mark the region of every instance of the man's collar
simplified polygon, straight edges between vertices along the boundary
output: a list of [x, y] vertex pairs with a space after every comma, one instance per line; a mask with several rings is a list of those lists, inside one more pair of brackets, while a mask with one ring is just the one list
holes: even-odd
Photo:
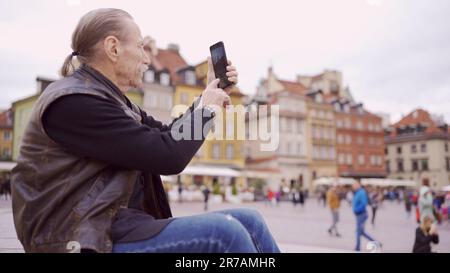
[[117, 86], [109, 79], [99, 71], [90, 66], [86, 64], [82, 64], [78, 70], [82, 73], [86, 73], [110, 90], [111, 90], [119, 96], [122, 100], [128, 104], [129, 104], [129, 101]]

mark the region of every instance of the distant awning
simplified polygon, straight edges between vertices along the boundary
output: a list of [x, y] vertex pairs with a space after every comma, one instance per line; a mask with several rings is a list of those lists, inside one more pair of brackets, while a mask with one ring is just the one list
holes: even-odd
[[183, 171], [181, 174], [187, 175], [191, 175], [212, 176], [216, 176], [233, 177], [237, 177], [241, 176], [241, 172], [228, 167], [212, 166], [206, 166], [198, 165], [196, 166], [187, 166]]
[[[361, 179], [361, 183], [364, 185], [368, 185], [384, 187], [416, 187], [417, 183], [411, 180], [389, 179], [365, 178], [367, 179]], [[351, 178], [347, 178], [337, 177], [339, 178], [331, 177], [322, 177], [313, 181], [314, 185], [318, 186], [321, 185], [329, 186], [332, 185], [349, 185], [353, 184], [356, 180]]]
[[384, 187], [416, 187], [417, 185], [416, 181], [411, 180], [395, 179], [380, 179], [371, 178], [367, 179], [361, 179], [362, 184], [364, 185], [368, 185]]
[[317, 186], [322, 185], [326, 186], [335, 185], [352, 185], [355, 181], [356, 180], [351, 178], [333, 177], [322, 177], [313, 181], [313, 184]]
[[11, 171], [17, 164], [16, 162], [0, 161], [0, 171]]

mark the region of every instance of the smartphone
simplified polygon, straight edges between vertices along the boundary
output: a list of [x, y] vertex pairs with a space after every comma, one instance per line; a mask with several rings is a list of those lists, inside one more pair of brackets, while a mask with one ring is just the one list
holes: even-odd
[[218, 87], [222, 89], [224, 89], [232, 85], [233, 85], [233, 83], [229, 81], [227, 75], [226, 77], [226, 72], [227, 72], [226, 68], [228, 65], [228, 61], [226, 55], [224, 44], [222, 41], [221, 41], [211, 46], [210, 47], [211, 57], [215, 74], [216, 78], [220, 79], [220, 81]]

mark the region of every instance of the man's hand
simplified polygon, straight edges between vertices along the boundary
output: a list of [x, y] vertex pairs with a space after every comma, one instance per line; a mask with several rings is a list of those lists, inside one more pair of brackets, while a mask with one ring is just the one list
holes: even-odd
[[[231, 65], [233, 64], [232, 63], [229, 59], [228, 62], [228, 66], [226, 67], [227, 71], [226, 75], [227, 75], [229, 81], [233, 83], [235, 86], [238, 82], [238, 73], [235, 67]], [[208, 85], [214, 80], [216, 79], [212, 62], [211, 57], [207, 58], [208, 63], [207, 82]], [[230, 94], [231, 90], [232, 90], [233, 86], [228, 86], [224, 91], [228, 94]]]
[[215, 105], [221, 107], [227, 103], [230, 99], [228, 95], [221, 89], [217, 87], [218, 84], [220, 80], [215, 78], [212, 82], [211, 81], [203, 92], [201, 98], [202, 104], [203, 106], [210, 105]]

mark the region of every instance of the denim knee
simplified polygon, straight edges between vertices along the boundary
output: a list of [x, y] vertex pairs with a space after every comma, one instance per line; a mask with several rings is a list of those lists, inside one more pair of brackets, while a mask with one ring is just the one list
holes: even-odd
[[212, 218], [209, 224], [212, 231], [214, 231], [210, 235], [214, 240], [219, 241], [223, 249], [223, 252], [256, 252], [256, 249], [254, 245], [250, 235], [244, 226], [236, 219], [230, 215], [222, 214], [223, 215], [217, 214]]
[[234, 209], [222, 211], [226, 214], [229, 214], [237, 218], [244, 218], [248, 220], [251, 220], [247, 222], [254, 223], [263, 223], [264, 221], [262, 216], [259, 211], [255, 210], [256, 209], [244, 208], [240, 208], [238, 209]]

